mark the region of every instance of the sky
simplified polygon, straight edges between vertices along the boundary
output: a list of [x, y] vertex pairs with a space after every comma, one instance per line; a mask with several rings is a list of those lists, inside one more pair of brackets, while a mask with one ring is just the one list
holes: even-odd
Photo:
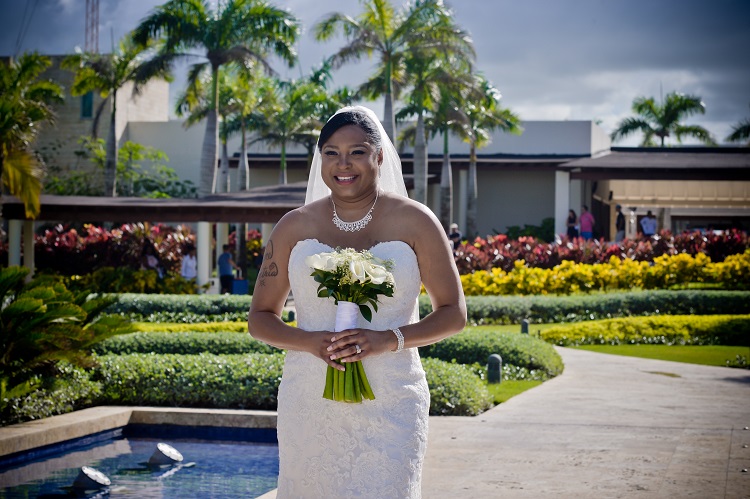
[[[622, 119], [633, 115], [631, 108], [634, 98], [642, 96], [658, 98], [674, 91], [702, 97], [707, 113], [688, 118], [685, 123], [705, 126], [721, 144], [737, 123], [750, 117], [750, 0], [447, 0], [459, 25], [472, 36], [477, 52], [476, 68], [502, 92], [502, 105], [518, 114], [522, 120], [595, 120], [609, 134]], [[85, 0], [0, 0], [0, 56], [33, 50], [52, 55], [69, 53], [85, 42]], [[274, 68], [283, 76], [296, 77], [305, 74], [344, 44], [343, 38], [320, 44], [312, 35], [312, 27], [327, 14], [336, 11], [356, 16], [361, 6], [356, 0], [270, 0], [275, 5], [289, 10], [301, 21], [304, 32], [298, 45], [299, 65], [290, 70], [277, 63]], [[163, 0], [100, 0], [100, 52], [107, 50]], [[334, 73], [334, 86], [356, 86], [370, 75], [376, 60], [365, 60], [358, 64], [343, 67]], [[179, 70], [170, 92], [174, 96], [184, 84], [184, 67]], [[613, 145], [638, 145], [640, 134]], [[382, 102], [371, 105], [382, 118]], [[400, 9], [402, 0], [391, 0]]]

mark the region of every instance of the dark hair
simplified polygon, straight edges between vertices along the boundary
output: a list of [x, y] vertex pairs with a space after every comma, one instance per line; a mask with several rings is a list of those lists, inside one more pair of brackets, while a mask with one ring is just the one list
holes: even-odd
[[367, 114], [359, 110], [351, 110], [334, 114], [322, 128], [318, 141], [318, 149], [322, 151], [322, 148], [332, 135], [341, 128], [348, 125], [355, 125], [362, 129], [366, 135], [367, 139], [377, 151], [381, 149], [381, 137], [377, 126]]
[[231, 246], [228, 244], [224, 244], [222, 247], [225, 252], [229, 250], [230, 250]]
[[583, 209], [587, 211], [589, 210], [588, 206], [587, 205], [583, 205]]

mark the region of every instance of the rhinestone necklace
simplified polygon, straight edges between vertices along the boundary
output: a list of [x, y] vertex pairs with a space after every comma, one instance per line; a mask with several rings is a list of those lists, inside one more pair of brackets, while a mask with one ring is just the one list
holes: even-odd
[[333, 222], [339, 230], [349, 232], [355, 232], [364, 229], [372, 219], [372, 213], [379, 196], [379, 190], [376, 194], [376, 198], [372, 206], [364, 217], [356, 221], [348, 222], [341, 220], [337, 214], [335, 204], [331, 196], [331, 199], [330, 197], [333, 208], [333, 216], [332, 220]]

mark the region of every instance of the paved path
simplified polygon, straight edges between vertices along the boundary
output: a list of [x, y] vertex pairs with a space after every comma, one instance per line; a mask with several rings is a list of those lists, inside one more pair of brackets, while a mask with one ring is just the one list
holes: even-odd
[[565, 373], [475, 418], [432, 417], [423, 483], [423, 498], [671, 498], [750, 498], [750, 468], [750, 371], [617, 356], [560, 348], [565, 365]]

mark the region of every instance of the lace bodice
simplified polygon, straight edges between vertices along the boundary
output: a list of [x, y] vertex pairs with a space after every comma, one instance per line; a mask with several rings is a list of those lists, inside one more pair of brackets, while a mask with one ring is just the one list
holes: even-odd
[[[429, 394], [417, 349], [406, 349], [398, 353], [390, 352], [365, 358], [363, 364], [376, 398], [359, 404], [350, 404], [322, 399], [327, 364], [310, 354], [293, 350], [287, 353], [278, 399], [278, 433], [280, 454], [279, 497], [366, 497], [379, 498], [420, 497], [421, 466], [426, 446]], [[415, 321], [417, 302], [421, 281], [416, 256], [410, 246], [400, 240], [376, 244], [370, 251], [379, 258], [394, 260], [394, 297], [382, 297], [371, 324], [360, 316], [358, 326], [376, 330], [386, 330]], [[335, 300], [317, 297], [317, 284], [310, 275], [311, 270], [304, 262], [306, 257], [316, 253], [332, 251], [331, 247], [314, 239], [297, 242], [289, 258], [289, 276], [297, 313], [298, 327], [305, 330], [334, 330]]]

